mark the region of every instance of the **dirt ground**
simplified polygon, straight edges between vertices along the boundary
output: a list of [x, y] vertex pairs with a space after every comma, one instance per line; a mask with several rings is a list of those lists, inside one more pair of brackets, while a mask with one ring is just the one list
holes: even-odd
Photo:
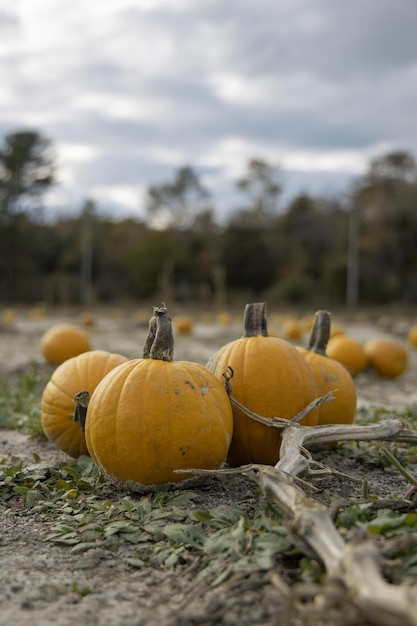
[[[273, 572], [257, 571], [248, 576], [234, 577], [214, 589], [197, 581], [193, 571], [160, 568], [134, 569], [122, 558], [130, 548], [91, 548], [88, 554], [91, 565], [80, 570], [77, 566], [79, 557], [66, 547], [44, 541], [50, 526], [47, 514], [24, 512], [20, 514], [3, 515], [0, 520], [0, 625], [27, 626], [74, 626], [165, 626], [218, 625], [243, 626], [316, 624], [314, 611], [306, 612], [295, 611], [289, 599], [278, 586]], [[0, 378], [14, 379], [30, 368], [49, 370], [39, 350], [39, 340], [42, 333], [56, 319], [30, 320], [22, 315], [12, 325], [0, 327]], [[360, 374], [355, 380], [358, 393], [358, 407], [373, 405], [396, 411], [417, 401], [417, 351], [408, 347], [410, 360], [408, 370], [396, 380], [383, 380], [370, 371]], [[107, 316], [90, 329], [94, 348], [104, 349], [134, 357], [140, 356], [147, 326], [131, 320]], [[205, 363], [215, 350], [226, 342], [242, 335], [240, 321], [226, 327], [211, 323], [197, 323], [191, 335], [178, 335], [175, 340], [175, 358]], [[22, 432], [3, 430], [0, 434], [0, 460], [15, 457], [30, 459], [35, 452], [42, 460], [52, 462], [66, 457], [47, 441], [32, 440]], [[238, 503], [246, 501], [256, 488], [247, 478], [235, 476], [210, 480], [199, 478], [193, 486], [194, 491], [201, 488], [201, 501], [210, 500], [211, 506], [232, 500]], [[405, 332], [409, 320], [386, 320], [384, 324], [365, 322], [346, 323], [348, 332], [360, 340], [384, 332], [394, 332], [405, 341]], [[374, 494], [405, 493], [407, 486], [405, 479], [396, 472], [387, 473], [378, 470], [367, 474], [370, 489]], [[339, 478], [329, 478], [323, 487], [341, 496], [355, 495], [355, 487]], [[361, 467], [347, 459], [345, 470], [362, 477]], [[333, 624], [340, 621], [329, 613], [327, 624]], [[86, 595], [78, 592], [86, 586], [92, 591]], [[351, 626], [362, 623], [353, 614]], [[285, 577], [282, 563], [276, 571]], [[298, 342], [305, 345], [305, 337]]]

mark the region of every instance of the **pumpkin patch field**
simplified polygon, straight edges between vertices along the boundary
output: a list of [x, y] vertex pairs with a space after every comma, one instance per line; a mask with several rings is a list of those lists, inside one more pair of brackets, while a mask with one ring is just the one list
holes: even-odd
[[275, 626], [322, 625], [361, 626], [399, 623], [417, 626], [417, 346], [412, 333], [417, 317], [412, 311], [374, 312], [280, 311], [261, 303], [226, 311], [202, 311], [166, 305], [135, 310], [59, 311], [41, 308], [0, 311], [0, 624], [47, 626]]

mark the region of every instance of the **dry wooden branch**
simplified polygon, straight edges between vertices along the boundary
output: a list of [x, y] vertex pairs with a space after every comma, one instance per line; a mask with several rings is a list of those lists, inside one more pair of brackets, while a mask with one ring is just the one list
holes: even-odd
[[[378, 626], [390, 626], [399, 622], [404, 626], [417, 626], [417, 587], [404, 584], [396, 585], [388, 583], [382, 575], [381, 554], [374, 541], [361, 537], [346, 544], [333, 522], [329, 510], [306, 494], [299, 486], [299, 478], [311, 468], [311, 460], [306, 450], [309, 446], [345, 440], [363, 441], [368, 440], [384, 440], [417, 443], [417, 432], [408, 426], [406, 422], [393, 415], [376, 424], [368, 425], [344, 425], [302, 426], [295, 420], [272, 419], [259, 416], [239, 405], [251, 418], [273, 427], [282, 429], [282, 440], [279, 460], [275, 466], [250, 465], [225, 471], [245, 473], [255, 480], [262, 490], [285, 515], [289, 532], [294, 543], [303, 553], [321, 561], [326, 568], [329, 584], [335, 583], [343, 589], [353, 603], [363, 614], [369, 622]], [[231, 395], [231, 402], [237, 403]]]
[[328, 511], [310, 497], [290, 479], [305, 473], [309, 462], [301, 450], [309, 445], [340, 440], [361, 440], [384, 439], [417, 443], [417, 433], [403, 421], [394, 416], [370, 426], [348, 425], [337, 425], [310, 427], [292, 423], [283, 428], [279, 461], [274, 468], [259, 467], [257, 472], [252, 474], [262, 489], [287, 516], [289, 531], [295, 544], [307, 555], [312, 554], [323, 562], [330, 580], [342, 584], [356, 606], [360, 608], [371, 622], [383, 626], [398, 623], [409, 626], [417, 626], [417, 589], [404, 585], [393, 585], [386, 582], [381, 573], [380, 554], [374, 542], [368, 539], [363, 539], [346, 544], [337, 530]]

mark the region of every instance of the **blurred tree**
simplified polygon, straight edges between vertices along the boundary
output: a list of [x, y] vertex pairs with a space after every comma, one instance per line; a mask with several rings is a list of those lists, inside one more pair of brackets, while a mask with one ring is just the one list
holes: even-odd
[[159, 296], [168, 303], [176, 299], [179, 285], [183, 282], [184, 271], [190, 261], [191, 255], [188, 254], [187, 248], [178, 231], [171, 229], [163, 230], [150, 230], [142, 237], [136, 243], [130, 250], [128, 256], [129, 268], [135, 295], [139, 297]]
[[222, 240], [222, 266], [225, 270], [225, 275], [228, 289], [237, 289], [242, 293], [251, 293], [259, 295], [270, 283], [275, 274], [275, 254], [276, 242], [273, 235], [273, 226], [277, 210], [277, 199], [282, 189], [280, 180], [281, 176], [280, 169], [259, 158], [255, 158], [248, 161], [246, 174], [236, 181], [236, 188], [247, 195], [245, 206], [234, 213], [224, 229]]
[[150, 186], [147, 191], [147, 195], [145, 203], [153, 225], [160, 228], [171, 226], [181, 229], [190, 227], [193, 223], [196, 216], [210, 208], [209, 193], [201, 183], [195, 171], [190, 166], [183, 166], [177, 172], [173, 182]]
[[54, 168], [50, 141], [39, 133], [32, 131], [20, 131], [6, 135], [4, 143], [0, 150], [0, 243], [4, 258], [2, 266], [4, 291], [1, 295], [6, 301], [13, 301], [19, 291], [19, 282], [21, 278], [20, 265], [23, 252], [19, 243], [21, 218], [30, 209], [39, 208], [42, 194], [54, 181]]
[[224, 230], [222, 242], [223, 265], [226, 271], [226, 277], [228, 289], [236, 289], [240, 291], [259, 295], [271, 282], [275, 274], [274, 254], [271, 245], [268, 245], [270, 240], [270, 229], [261, 223], [255, 220], [253, 212], [243, 210], [236, 213], [229, 221]]
[[87, 308], [91, 307], [93, 300], [93, 240], [95, 216], [96, 208], [93, 199], [87, 199], [83, 206], [81, 216], [81, 233], [80, 231], [81, 243], [80, 274], [80, 299], [82, 304]]
[[393, 151], [374, 159], [370, 163], [369, 170], [365, 177], [365, 182], [372, 183], [377, 182], [379, 185], [382, 181], [389, 182], [397, 182], [399, 181], [413, 184], [417, 182], [417, 177], [416, 160], [408, 151]]
[[[325, 262], [325, 257], [332, 247], [332, 243], [336, 234], [331, 227], [333, 223], [332, 216], [333, 211], [326, 210], [326, 204], [306, 194], [300, 194], [291, 201], [285, 213], [281, 216], [279, 221], [285, 261], [285, 265], [309, 277], [316, 283], [321, 276]], [[335, 205], [332, 209], [336, 209]]]
[[264, 159], [255, 158], [248, 162], [246, 174], [237, 181], [237, 188], [248, 195], [249, 199], [249, 204], [248, 209], [260, 220], [273, 217], [277, 211], [277, 200], [279, 195], [282, 191], [281, 176], [281, 168], [267, 163]]
[[205, 303], [213, 301], [218, 308], [224, 307], [226, 303], [226, 273], [222, 261], [222, 232], [219, 226], [216, 222], [212, 211], [208, 210], [199, 214], [195, 220], [192, 234], [193, 240], [193, 257], [195, 260], [195, 279], [197, 283], [198, 295], [200, 302]]
[[120, 303], [124, 299], [130, 300], [139, 294], [133, 277], [140, 268], [132, 267], [136, 252], [153, 232], [149, 230], [143, 222], [130, 219], [119, 221], [101, 218], [97, 215], [94, 225], [94, 243], [93, 266], [94, 296], [100, 301], [111, 302], [116, 301]]
[[340, 229], [341, 225], [338, 218], [340, 207], [336, 201], [318, 199], [306, 194], [301, 194], [291, 200], [286, 210], [279, 215], [274, 228], [276, 273], [274, 279], [274, 284], [270, 292], [283, 299], [290, 297], [294, 300], [309, 299], [323, 291], [325, 284], [329, 284], [330, 269], [340, 244]]
[[20, 131], [6, 135], [3, 145], [0, 149], [0, 215], [2, 219], [7, 221], [13, 213], [22, 212], [27, 209], [39, 206], [40, 197], [55, 180], [55, 170], [50, 140], [37, 132], [31, 131]]
[[394, 151], [371, 161], [368, 172], [358, 181], [352, 197], [352, 206], [358, 217], [360, 226], [359, 241], [359, 252], [361, 260], [360, 284], [364, 295], [378, 301], [397, 299], [417, 299], [417, 290], [409, 286], [414, 283], [417, 270], [417, 163], [412, 155], [404, 151]]

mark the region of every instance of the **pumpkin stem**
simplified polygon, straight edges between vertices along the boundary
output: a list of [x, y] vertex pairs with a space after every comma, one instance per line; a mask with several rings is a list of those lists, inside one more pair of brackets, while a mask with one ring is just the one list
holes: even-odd
[[230, 382], [234, 375], [234, 371], [230, 365], [228, 365], [222, 375], [224, 379], [224, 381], [225, 389], [229, 397], [232, 395], [232, 386]]
[[331, 316], [329, 312], [324, 310], [320, 310], [316, 312], [307, 348], [308, 350], [319, 354], [326, 355], [326, 350], [330, 335]]
[[266, 337], [268, 336], [267, 327], [266, 306], [266, 302], [262, 302], [260, 303], [253, 303], [245, 305], [244, 318], [244, 333], [243, 337], [249, 337], [261, 335]]
[[85, 423], [87, 414], [87, 410], [90, 398], [89, 391], [81, 391], [74, 395], [73, 399], [76, 403], [76, 405], [72, 419], [79, 424], [83, 432], [85, 431]]
[[154, 307], [153, 315], [149, 323], [149, 328], [147, 338], [146, 336], [143, 352], [143, 359], [148, 358], [172, 362], [173, 358], [173, 347], [174, 345], [171, 319], [168, 314], [169, 313], [164, 303], [161, 307]]

